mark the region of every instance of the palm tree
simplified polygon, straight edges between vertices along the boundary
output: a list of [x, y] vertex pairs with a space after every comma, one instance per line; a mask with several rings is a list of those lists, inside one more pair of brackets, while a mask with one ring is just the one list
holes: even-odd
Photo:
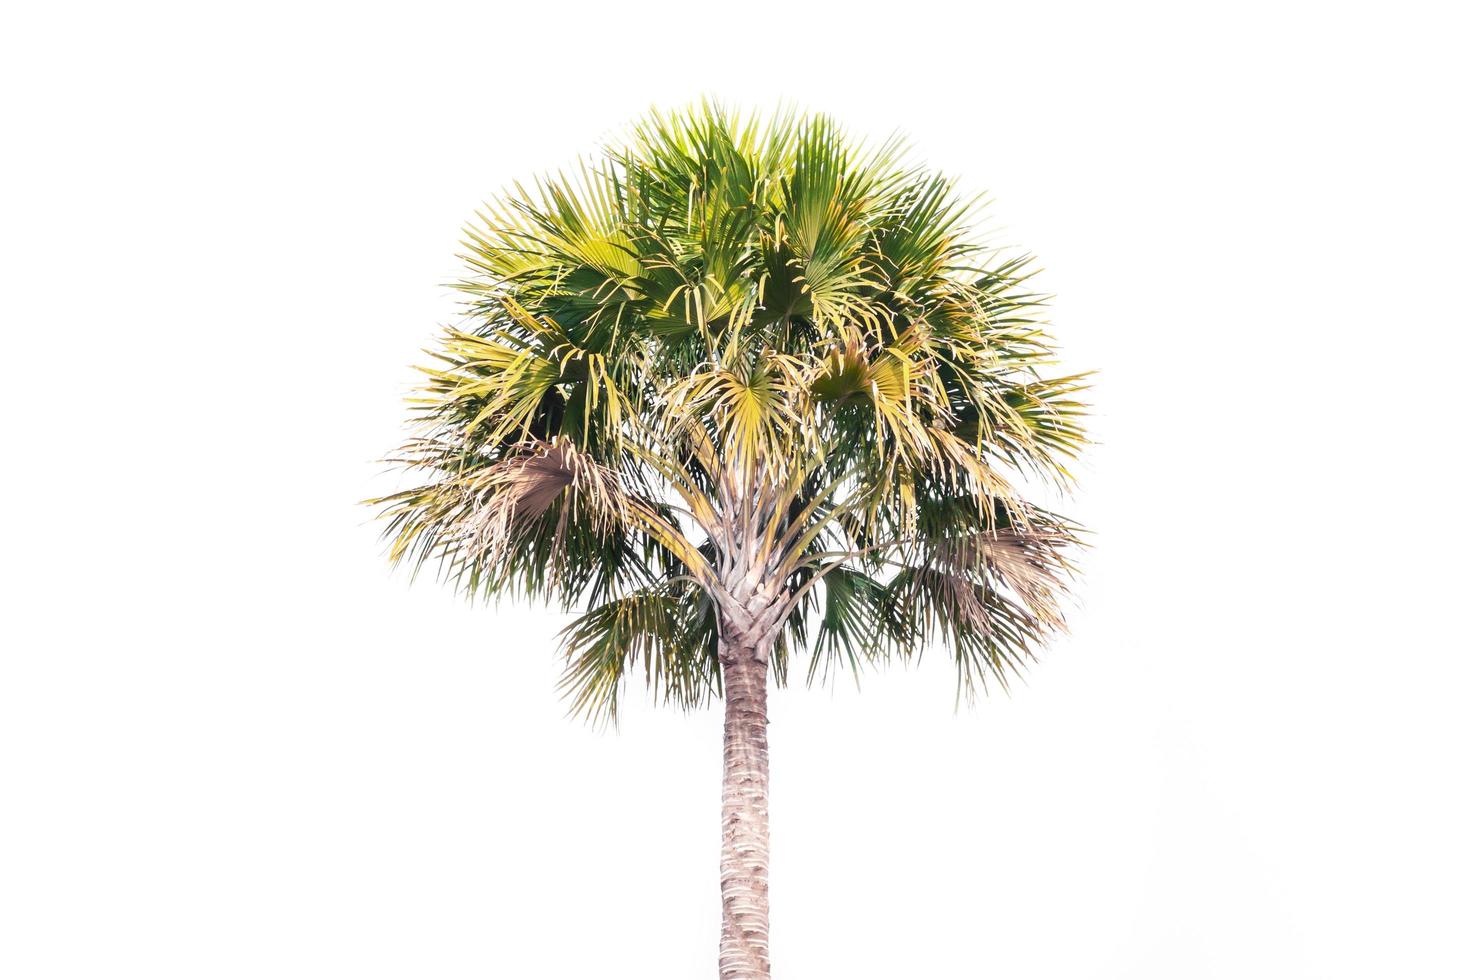
[[691, 709], [720, 696], [725, 704], [721, 832], [721, 978], [769, 978], [767, 687], [944, 647], [956, 663], [961, 697], [1009, 679], [1061, 623], [1061, 601], [1079, 529], [1023, 496], [1023, 485], [1069, 487], [1068, 466], [1083, 445], [1081, 375], [1056, 376], [1026, 258], [986, 248], [971, 235], [978, 202], [959, 200], [950, 179], [905, 162], [901, 143], [855, 144], [826, 116], [741, 116], [707, 103], [675, 114], [654, 114], [574, 172], [515, 187], [465, 231], [467, 321], [445, 334], [413, 409], [419, 430], [396, 457], [421, 484], [380, 500], [393, 559], [430, 565], [469, 594], [520, 594], [583, 610], [563, 632], [564, 688], [575, 712], [613, 720], [625, 681], [638, 672], [656, 699]]

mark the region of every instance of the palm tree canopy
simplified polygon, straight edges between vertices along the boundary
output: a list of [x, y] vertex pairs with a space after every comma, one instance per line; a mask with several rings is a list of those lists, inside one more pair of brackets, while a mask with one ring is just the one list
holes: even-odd
[[627, 675], [641, 672], [657, 698], [689, 708], [719, 691], [722, 623], [739, 622], [762, 638], [778, 683], [941, 646], [954, 658], [965, 696], [990, 679], [1004, 683], [1062, 623], [1060, 604], [1080, 529], [1024, 497], [1024, 485], [1069, 487], [1071, 463], [1084, 444], [1081, 375], [1059, 375], [1026, 256], [1004, 254], [976, 239], [977, 202], [959, 198], [950, 179], [907, 162], [901, 144], [858, 145], [826, 116], [742, 116], [707, 104], [677, 113], [651, 115], [578, 170], [515, 187], [465, 231], [467, 320], [444, 335], [413, 408], [418, 431], [394, 459], [420, 475], [414, 487], [381, 499], [393, 559], [431, 566], [472, 594], [520, 593], [582, 610], [563, 634], [566, 690], [576, 711], [613, 715]]

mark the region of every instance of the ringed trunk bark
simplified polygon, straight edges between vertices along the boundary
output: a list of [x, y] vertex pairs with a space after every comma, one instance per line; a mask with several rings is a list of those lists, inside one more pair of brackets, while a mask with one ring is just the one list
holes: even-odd
[[767, 715], [766, 706], [768, 655], [757, 644], [740, 639], [722, 643], [719, 652], [723, 668], [725, 701], [721, 863], [722, 924], [719, 955], [719, 980], [770, 980], [769, 948], [768, 861], [769, 852]]

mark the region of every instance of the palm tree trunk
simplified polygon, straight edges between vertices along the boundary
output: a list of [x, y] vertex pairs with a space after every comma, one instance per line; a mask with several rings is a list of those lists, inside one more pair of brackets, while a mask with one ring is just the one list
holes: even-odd
[[767, 650], [741, 636], [721, 643], [719, 653], [723, 668], [725, 702], [721, 866], [722, 923], [719, 956], [719, 980], [770, 980], [768, 937], [768, 858], [769, 852], [767, 714]]

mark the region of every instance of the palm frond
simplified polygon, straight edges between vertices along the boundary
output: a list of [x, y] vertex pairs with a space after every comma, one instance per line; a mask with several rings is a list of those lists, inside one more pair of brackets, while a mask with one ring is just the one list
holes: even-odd
[[561, 634], [566, 666], [560, 685], [570, 702], [571, 712], [593, 718], [618, 719], [619, 693], [629, 671], [640, 670], [655, 699], [684, 708], [699, 707], [721, 688], [717, 656], [717, 628], [713, 605], [698, 592], [688, 588], [664, 586], [637, 590], [593, 607], [568, 626]]

